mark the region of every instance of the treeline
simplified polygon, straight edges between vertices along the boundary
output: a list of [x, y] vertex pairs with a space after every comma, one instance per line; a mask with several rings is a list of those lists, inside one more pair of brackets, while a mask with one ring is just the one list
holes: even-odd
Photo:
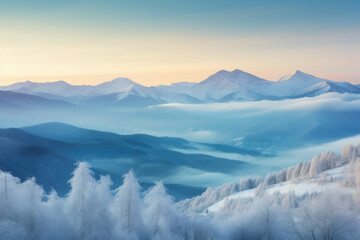
[[110, 191], [111, 181], [110, 176], [102, 176], [99, 180], [95, 179], [87, 163], [80, 162], [69, 181], [71, 189], [67, 196], [63, 198], [57, 196], [55, 190], [47, 195], [40, 186], [35, 183], [35, 178], [22, 182], [8, 173], [0, 172], [0, 239], [111, 239], [218, 239], [219, 236], [211, 225], [201, 219], [190, 218], [178, 211], [172, 199], [166, 192], [164, 185], [160, 181], [142, 196], [138, 182], [132, 171], [125, 175], [122, 185], [114, 191]]

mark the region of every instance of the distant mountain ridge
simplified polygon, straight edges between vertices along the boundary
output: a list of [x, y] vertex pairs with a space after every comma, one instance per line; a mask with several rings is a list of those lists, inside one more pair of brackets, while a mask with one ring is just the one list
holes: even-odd
[[[193, 143], [181, 138], [163, 137], [158, 137], [142, 134], [124, 135], [81, 128], [57, 122], [51, 122], [23, 128], [12, 128], [0, 129], [0, 170], [9, 172], [23, 180], [35, 176], [38, 182], [44, 186], [47, 191], [53, 187], [61, 194], [67, 193], [69, 186], [66, 181], [71, 175], [74, 164], [78, 161], [86, 161], [91, 163], [96, 173], [111, 174], [114, 181], [120, 181], [123, 174], [132, 169], [142, 176], [145, 183], [150, 184], [155, 180], [160, 180], [173, 174], [183, 167], [218, 173], [226, 173], [234, 171], [245, 172], [257, 165], [241, 161], [215, 157], [203, 154], [187, 154], [171, 149], [195, 149], [200, 146], [210, 150], [256, 156], [261, 155], [261, 153], [244, 149], [218, 144]], [[181, 185], [183, 189], [191, 189], [195, 186]], [[180, 185], [172, 183], [172, 188], [180, 189]]]
[[199, 103], [240, 101], [275, 100], [289, 98], [312, 97], [331, 92], [356, 94], [360, 94], [360, 86], [351, 84], [347, 82], [338, 82], [316, 77], [298, 70], [291, 74], [286, 75], [282, 77], [277, 81], [271, 81], [263, 79], [249, 73], [237, 69], [233, 71], [222, 70], [210, 76], [206, 79], [198, 83], [182, 82], [165, 85], [146, 87], [135, 82], [127, 78], [119, 78], [96, 85], [72, 85], [62, 81], [42, 83], [37, 83], [28, 81], [0, 87], [1, 91], [9, 91], [38, 96], [50, 99], [62, 100], [73, 103], [103, 107], [148, 107], [146, 106], [168, 103]]
[[0, 107], [4, 109], [15, 109], [38, 108], [50, 108], [54, 109], [59, 108], [69, 108], [74, 106], [73, 104], [60, 100], [47, 99], [47, 98], [42, 97], [34, 95], [26, 94], [17, 92], [7, 91], [1, 91], [0, 89]]

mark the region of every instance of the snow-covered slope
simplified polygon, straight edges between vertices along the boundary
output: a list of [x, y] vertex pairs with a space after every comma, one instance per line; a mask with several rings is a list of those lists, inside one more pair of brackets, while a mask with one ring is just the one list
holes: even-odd
[[283, 98], [297, 98], [307, 96], [316, 96], [327, 92], [350, 93], [360, 93], [359, 89], [355, 86], [346, 82], [337, 82], [324, 79], [302, 72], [298, 70], [292, 74], [285, 75], [276, 82], [266, 80], [242, 71], [240, 70], [229, 71], [221, 70], [203, 81], [195, 85], [189, 89], [188, 94], [205, 102], [223, 102], [249, 100], [260, 100], [264, 99], [275, 100]]
[[185, 93], [189, 91], [191, 87], [192, 87], [198, 83], [192, 82], [179, 82], [168, 85], [159, 85], [154, 87], [160, 90], [172, 92]]
[[[349, 170], [349, 165], [336, 168], [326, 171], [311, 179], [294, 181], [288, 181], [276, 184], [270, 186], [266, 189], [266, 193], [271, 195], [279, 193], [284, 194], [292, 192], [297, 196], [301, 197], [306, 194], [320, 193], [326, 190], [333, 190], [337, 191], [346, 192], [352, 191], [352, 189], [339, 186], [338, 181], [345, 179]], [[256, 189], [253, 188], [232, 194], [207, 208], [205, 211], [210, 213], [219, 211], [226, 206], [229, 201], [234, 199], [239, 200], [247, 198], [254, 198], [257, 196]]]
[[171, 92], [163, 90], [153, 87], [145, 87], [141, 85], [135, 84], [137, 85], [130, 85], [114, 93], [94, 97], [83, 102], [87, 104], [106, 107], [117, 107], [121, 106], [126, 107], [146, 107], [152, 105], [168, 103], [200, 103], [201, 101], [195, 98], [183, 93]]
[[326, 93], [330, 92], [343, 93], [360, 93], [360, 91], [356, 89], [355, 88], [354, 90], [352, 85], [347, 88], [345, 87], [340, 86], [332, 82], [328, 81], [324, 81], [304, 89], [295, 94], [294, 97], [312, 97], [320, 95]]
[[223, 101], [226, 100], [226, 101], [248, 99], [256, 100], [257, 99], [262, 98], [262, 95], [266, 94], [263, 90], [266, 86], [270, 84], [269, 81], [260, 78], [248, 73], [247, 73], [237, 69], [231, 72], [223, 70], [218, 72], [201, 82], [193, 86], [189, 91], [189, 95], [207, 102]]
[[348, 91], [346, 92], [353, 93], [360, 93], [360, 88], [354, 85], [347, 82], [343, 82], [329, 81], [332, 82], [334, 84], [335, 84], [346, 89]]
[[293, 97], [316, 96], [327, 92], [350, 93], [360, 93], [358, 89], [353, 85], [349, 83], [345, 82], [338, 82], [332, 81], [314, 76], [297, 70], [295, 73], [286, 75], [282, 77], [276, 82], [272, 82], [270, 86], [267, 90], [268, 95], [283, 97]]
[[334, 191], [340, 195], [344, 195], [348, 193], [353, 193], [355, 184], [359, 184], [354, 182], [360, 180], [360, 143], [354, 146], [350, 144], [344, 146], [340, 155], [334, 152], [325, 152], [317, 154], [308, 162], [301, 162], [294, 166], [282, 169], [280, 171], [267, 174], [266, 177], [252, 177], [240, 179], [238, 182], [228, 183], [222, 185], [216, 188], [209, 188], [201, 195], [191, 199], [187, 199], [179, 203], [179, 206], [190, 214], [204, 214], [220, 212], [234, 208], [241, 208], [245, 202], [249, 203], [266, 195], [278, 197], [282, 195], [292, 194], [296, 197], [303, 198], [303, 197], [324, 192]]
[[268, 89], [268, 92], [276, 96], [291, 96], [295, 94], [303, 89], [305, 89], [313, 85], [315, 85], [321, 82], [326, 81], [326, 79], [321, 79], [309, 74], [304, 73], [298, 70], [295, 73], [286, 75], [282, 77], [277, 81], [272, 83]]

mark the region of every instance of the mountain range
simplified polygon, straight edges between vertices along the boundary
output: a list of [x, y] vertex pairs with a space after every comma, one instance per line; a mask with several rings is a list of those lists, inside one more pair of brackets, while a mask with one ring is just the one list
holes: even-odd
[[[269, 81], [237, 69], [233, 71], [222, 70], [212, 75], [206, 79], [198, 83], [184, 82], [174, 83], [170, 85], [162, 85], [150, 87], [143, 86], [127, 78], [119, 78], [97, 85], [72, 85], [63, 81], [40, 83], [28, 81], [0, 87], [0, 104], [4, 105], [3, 95], [8, 95], [12, 92], [35, 96], [51, 100], [65, 101], [74, 104], [87, 105], [106, 108], [129, 107], [146, 107], [151, 105], [155, 105], [169, 103], [200, 103], [223, 102], [240, 101], [275, 100], [306, 97], [312, 97], [331, 92], [356, 94], [360, 94], [360, 85], [354, 85], [347, 82], [337, 82], [321, 78], [302, 72], [298, 70], [292, 74], [285, 75], [277, 81]], [[17, 104], [16, 101], [7, 104]], [[27, 99], [29, 96], [22, 95]]]
[[[75, 163], [79, 161], [87, 161], [92, 165], [96, 174], [110, 174], [115, 183], [121, 183], [122, 175], [132, 169], [136, 171], [145, 186], [175, 174], [178, 170], [183, 168], [222, 174], [234, 172], [246, 172], [258, 166], [243, 161], [233, 160], [202, 154], [185, 154], [179, 150], [205, 148], [209, 150], [240, 154], [244, 156], [258, 156], [263, 154], [257, 152], [219, 144], [194, 143], [180, 138], [162, 137], [156, 137], [144, 134], [124, 135], [81, 128], [61, 123], [53, 122], [21, 128], [12, 128], [0, 129], [0, 170], [9, 172], [23, 180], [33, 177], [47, 190], [53, 188], [62, 195], [70, 189], [67, 180], [71, 175]], [[205, 188], [187, 184], [183, 184], [179, 178], [177, 183], [168, 184], [169, 189], [175, 193], [178, 198], [188, 197], [193, 194], [198, 194]]]

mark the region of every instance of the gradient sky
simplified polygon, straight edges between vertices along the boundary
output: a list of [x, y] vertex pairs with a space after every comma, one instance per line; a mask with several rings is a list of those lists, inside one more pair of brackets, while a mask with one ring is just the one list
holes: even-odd
[[126, 1], [118, 0], [0, 0], [0, 85], [6, 85], [14, 82], [30, 80], [40, 82], [62, 80], [75, 84], [95, 84], [119, 77], [127, 77], [146, 86], [181, 81], [200, 81], [221, 69], [233, 70], [237, 68], [269, 80], [276, 80], [283, 75], [299, 69], [305, 72], [333, 80], [346, 81], [360, 84], [360, 0], [354, 0], [274, 0], [270, 1], [264, 0], [231, 1], [227, 0], [130, 0]]

